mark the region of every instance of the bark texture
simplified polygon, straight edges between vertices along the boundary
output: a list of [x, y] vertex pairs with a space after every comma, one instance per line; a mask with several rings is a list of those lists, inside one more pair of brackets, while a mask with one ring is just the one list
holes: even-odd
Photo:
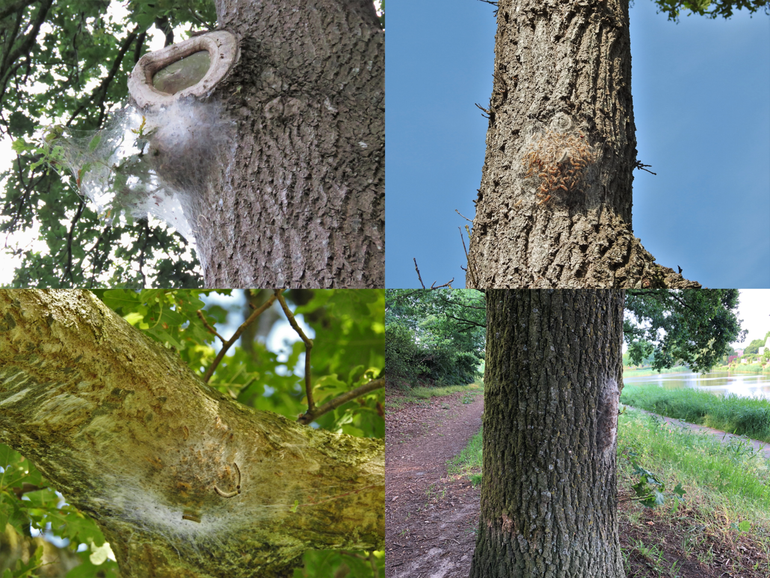
[[616, 440], [618, 400], [622, 386], [622, 350], [623, 292], [619, 290], [565, 290], [519, 291], [491, 290], [487, 292], [487, 356], [485, 380], [483, 471], [480, 523], [470, 578], [505, 578], [516, 577], [563, 578], [586, 577], [619, 578], [624, 576], [616, 519]]
[[[210, 100], [221, 105], [199, 119], [199, 127], [190, 131], [196, 141], [201, 134], [208, 142], [196, 145], [179, 159], [172, 154], [160, 155], [158, 172], [172, 182], [194, 180], [186, 203], [207, 287], [304, 287], [384, 287], [384, 35], [370, 0], [299, 0], [255, 2], [248, 0], [217, 0], [218, 27], [234, 33], [240, 42], [240, 59], [230, 76], [218, 85]], [[204, 116], [221, 114], [231, 125], [227, 131]], [[198, 176], [213, 154], [217, 165], [202, 178]], [[204, 123], [215, 127], [213, 135], [199, 129]]]
[[231, 401], [198, 380], [173, 352], [146, 338], [89, 293], [81, 291], [0, 290], [0, 439], [30, 459], [71, 503], [95, 518], [110, 542], [124, 577], [289, 577], [304, 551], [311, 548], [370, 549], [384, 546], [384, 445], [381, 440], [355, 438], [312, 429], [268, 412], [257, 412]]
[[498, 5], [494, 86], [490, 101], [487, 149], [470, 246], [466, 286], [475, 288], [518, 287], [700, 287], [668, 269], [658, 265], [632, 233], [632, 180], [637, 157], [631, 90], [631, 57], [627, 0], [500, 0]]

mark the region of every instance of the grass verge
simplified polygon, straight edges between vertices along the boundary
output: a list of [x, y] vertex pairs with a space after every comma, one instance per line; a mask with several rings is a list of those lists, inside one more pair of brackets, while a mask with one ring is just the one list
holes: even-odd
[[[770, 574], [770, 463], [749, 446], [739, 442], [723, 447], [718, 437], [677, 428], [629, 408], [618, 420], [618, 485], [620, 500], [618, 515], [622, 548], [627, 578], [655, 577], [690, 578], [715, 578], [726, 576], [749, 578], [767, 578]], [[652, 472], [671, 489], [680, 483], [686, 491], [683, 502], [672, 496], [661, 506], [651, 509], [629, 499], [633, 494], [631, 486], [639, 481], [631, 461]], [[480, 477], [483, 432], [479, 432], [464, 451], [447, 465], [452, 471]]]
[[628, 385], [623, 388], [621, 399], [622, 403], [666, 416], [748, 437], [770, 443], [770, 401], [762, 399], [744, 398], [731, 395], [723, 397], [707, 392], [688, 388], [674, 389], [666, 389], [656, 386], [638, 386]]
[[467, 476], [475, 487], [481, 482], [483, 438], [482, 436], [483, 427], [471, 439], [468, 444], [459, 455], [454, 457], [447, 464], [447, 470], [449, 474], [458, 474]]
[[393, 395], [388, 398], [387, 409], [398, 409], [408, 404], [419, 403], [427, 403], [431, 398], [451, 395], [458, 392], [464, 392], [462, 399], [462, 403], [472, 403], [478, 395], [483, 395], [483, 384], [479, 381], [469, 385], [437, 387], [417, 387], [398, 390], [398, 395]]
[[636, 377], [640, 377], [652, 375], [656, 375], [660, 373], [666, 374], [671, 373], [691, 373], [691, 369], [685, 366], [677, 366], [670, 368], [664, 368], [659, 372], [656, 370], [649, 367], [637, 369], [630, 369], [624, 368], [623, 375], [624, 378]]

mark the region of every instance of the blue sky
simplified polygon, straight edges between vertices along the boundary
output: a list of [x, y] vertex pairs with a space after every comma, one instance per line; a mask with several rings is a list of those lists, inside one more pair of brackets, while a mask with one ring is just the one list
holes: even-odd
[[[682, 15], [678, 25], [657, 12], [653, 0], [637, 0], [631, 10], [632, 77], [638, 156], [657, 176], [635, 170], [633, 218], [634, 233], [660, 264], [675, 269], [681, 265], [684, 276], [708, 287], [770, 288], [770, 18], [764, 14], [736, 13], [729, 21]], [[386, 287], [419, 287], [412, 259], [416, 256], [425, 286], [453, 281], [453, 287], [463, 287], [465, 259], [458, 229], [468, 224], [455, 210], [472, 219], [484, 158], [487, 121], [473, 103], [486, 107], [491, 93], [496, 23], [492, 6], [476, 0], [424, 0], [389, 3], [387, 15], [386, 77]]]

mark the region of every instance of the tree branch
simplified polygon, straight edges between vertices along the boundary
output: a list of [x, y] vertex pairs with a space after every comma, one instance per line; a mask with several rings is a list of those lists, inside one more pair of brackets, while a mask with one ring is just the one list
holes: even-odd
[[222, 347], [209, 368], [207, 370], [203, 378], [204, 383], [208, 383], [216, 368], [219, 364], [229, 348], [239, 339], [246, 327], [254, 321], [267, 309], [275, 302], [276, 297], [272, 296], [261, 306], [252, 313], [239, 327], [228, 341], [224, 342]]
[[104, 106], [104, 101], [106, 97], [109, 86], [120, 68], [123, 59], [129, 48], [138, 35], [139, 28], [137, 25], [124, 40], [118, 53], [107, 75], [96, 89], [92, 93], [89, 98], [84, 99], [64, 126], [70, 126], [74, 120], [85, 108], [96, 106], [100, 109], [100, 114], [96, 125], [100, 127], [105, 113]]
[[289, 309], [282, 294], [284, 290], [275, 290], [275, 296], [278, 300], [291, 326], [299, 336], [305, 345], [305, 387], [308, 405], [308, 411], [305, 413], [312, 413], [315, 408], [313, 400], [312, 390], [311, 371], [310, 356], [313, 345], [313, 341], [307, 337], [297, 323], [293, 314]]
[[309, 424], [320, 416], [333, 410], [347, 402], [385, 386], [385, 382], [384, 378], [378, 378], [345, 393], [339, 396], [333, 400], [311, 411], [307, 412], [298, 418], [298, 422], [304, 424]]
[[3, 9], [0, 9], [0, 20], [17, 11], [22, 10], [31, 5], [39, 1], [40, 0], [20, 0], [14, 4], [12, 4]]
[[72, 278], [72, 244], [74, 229], [82, 214], [85, 204], [85, 198], [81, 197], [80, 202], [69, 228], [67, 237], [66, 250], [67, 259], [65, 269], [63, 272], [61, 279], [63, 285], [65, 278], [69, 277], [71, 285], [74, 284]]
[[168, 576], [240, 578], [290, 576], [304, 551], [311, 548], [374, 549], [384, 546], [384, 441], [346, 436], [310, 428], [272, 413], [250, 409], [203, 385], [176, 353], [143, 335], [91, 294], [80, 290], [0, 290], [0, 440], [29, 458], [70, 503], [94, 517], [108, 539], [125, 578]]
[[0, 91], [0, 95], [4, 94], [7, 81], [9, 68], [17, 59], [26, 54], [27, 56], [34, 44], [40, 28], [45, 19], [54, 0], [43, 0], [39, 11], [30, 31], [26, 36], [24, 41], [12, 52], [8, 52], [3, 60], [2, 67], [0, 70], [0, 79], [2, 79], [2, 91]]

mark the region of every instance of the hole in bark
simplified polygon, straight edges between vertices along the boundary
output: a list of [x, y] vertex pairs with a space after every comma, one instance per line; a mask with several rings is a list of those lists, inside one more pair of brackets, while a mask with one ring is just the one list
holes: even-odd
[[152, 83], [155, 88], [160, 91], [167, 94], [175, 94], [187, 88], [196, 84], [205, 76], [209, 69], [210, 65], [210, 54], [206, 51], [198, 51], [173, 63], [166, 67], [161, 69], [153, 76]]

